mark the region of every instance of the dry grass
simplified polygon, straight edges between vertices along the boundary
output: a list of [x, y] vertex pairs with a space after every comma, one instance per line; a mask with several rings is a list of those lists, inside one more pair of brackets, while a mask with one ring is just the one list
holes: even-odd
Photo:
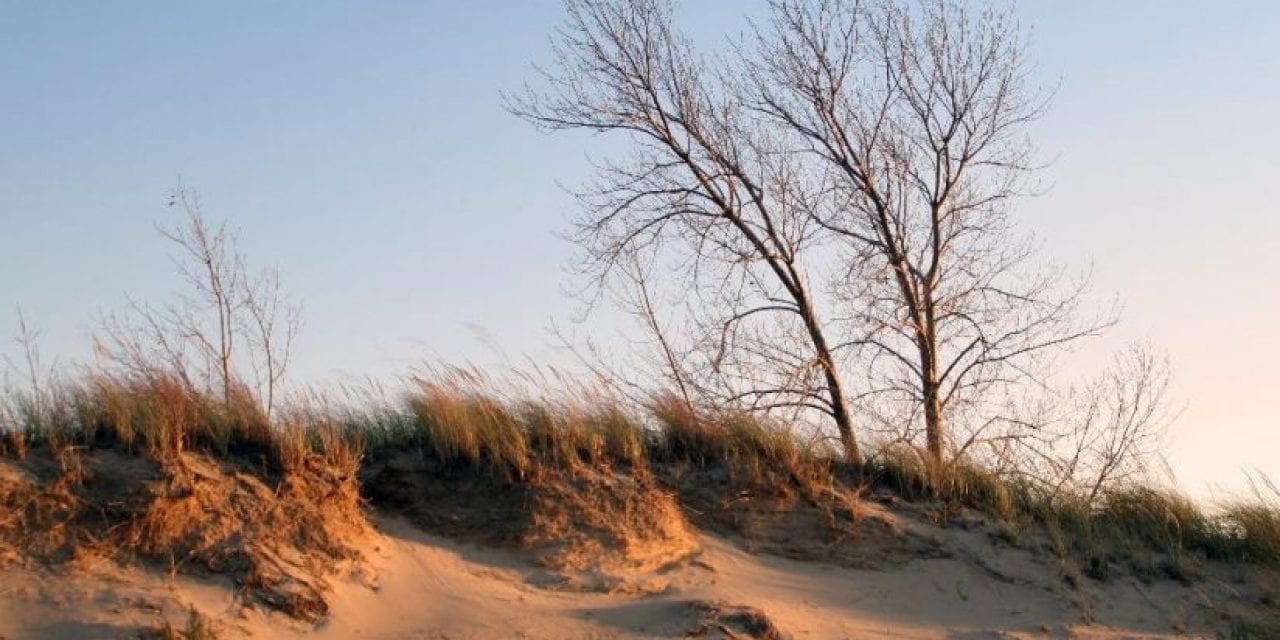
[[21, 463], [1, 461], [0, 502], [11, 509], [0, 531], [0, 547], [8, 547], [14, 560], [25, 558], [53, 564], [88, 554], [112, 557], [125, 562], [138, 558], [153, 561], [173, 571], [222, 573], [236, 579], [245, 598], [308, 620], [317, 620], [327, 613], [322, 579], [342, 561], [357, 561], [365, 527], [355, 476], [344, 477], [317, 458], [274, 479], [273, 484], [249, 470], [210, 456], [188, 453], [167, 457], [161, 462], [107, 450], [76, 454], [76, 465], [55, 469], [47, 448], [38, 447]]
[[643, 467], [646, 455], [646, 439], [642, 425], [617, 403], [606, 396], [590, 401], [570, 395], [560, 399], [505, 399], [477, 387], [475, 380], [469, 377], [452, 376], [441, 379], [416, 379], [417, 390], [405, 400], [414, 430], [391, 432], [392, 442], [378, 444], [398, 449], [408, 440], [445, 465], [477, 466], [510, 478], [524, 478], [547, 469], [572, 469], [584, 466], [616, 465], [631, 468]]
[[206, 451], [224, 456], [257, 457], [279, 467], [280, 441], [263, 413], [244, 388], [235, 389], [229, 402], [192, 388], [177, 375], [160, 371], [125, 374], [93, 373], [78, 381], [59, 381], [35, 399], [28, 393], [10, 393], [9, 403], [14, 424], [6, 428], [6, 440], [12, 443], [20, 439], [24, 444], [8, 448], [17, 449], [32, 441], [58, 450], [65, 447], [111, 447], [159, 459], [189, 450]]
[[930, 469], [917, 451], [901, 446], [884, 446], [875, 452], [860, 471], [861, 480], [871, 486], [890, 490], [898, 495], [911, 500], [937, 499], [949, 504], [971, 508], [1006, 521], [1015, 520], [1027, 500], [1027, 491], [1023, 486], [981, 467], [963, 460], [953, 461], [940, 469]]
[[729, 475], [736, 484], [751, 485], [793, 485], [798, 489], [816, 492], [835, 484], [833, 451], [803, 444], [785, 425], [757, 415], [737, 411], [718, 413], [699, 412], [672, 395], [655, 399], [650, 408], [658, 422], [657, 434], [652, 440], [654, 461], [669, 464], [684, 464], [703, 469], [716, 468]]
[[80, 382], [50, 387], [42, 398], [11, 402], [7, 416], [22, 416], [22, 422], [6, 426], [7, 458], [0, 458], [0, 547], [10, 559], [60, 562], [85, 554], [154, 561], [171, 570], [216, 572], [234, 576], [246, 598], [312, 621], [326, 614], [322, 579], [339, 560], [355, 559], [366, 524], [361, 508], [357, 474], [361, 458], [360, 440], [345, 436], [338, 427], [300, 408], [273, 426], [247, 397], [236, 396], [228, 403], [190, 389], [176, 376], [152, 373], [122, 376], [93, 375]]
[[453, 375], [416, 382], [415, 389], [405, 400], [407, 418], [387, 420], [397, 428], [377, 431], [379, 437], [369, 443], [364, 483], [366, 494], [376, 503], [405, 514], [429, 531], [528, 547], [569, 586], [599, 589], [645, 589], [627, 582], [626, 575], [683, 559], [696, 547], [674, 495], [660, 486], [647, 463], [650, 445], [646, 428], [619, 404], [597, 394], [565, 394], [553, 399], [536, 396], [501, 397], [484, 391], [473, 376]]
[[1011, 539], [1028, 533], [1031, 538], [1043, 538], [1054, 555], [1084, 568], [1084, 573], [1100, 580], [1110, 576], [1113, 565], [1122, 565], [1144, 578], [1190, 579], [1191, 563], [1201, 559], [1280, 566], [1280, 492], [1266, 484], [1250, 498], [1217, 505], [1202, 505], [1173, 490], [1132, 483], [1105, 491], [1091, 500], [1083, 494], [1063, 493], [1051, 494], [1016, 479], [1003, 477], [976, 465], [957, 462], [931, 473], [914, 450], [889, 447], [878, 450], [861, 472], [862, 481], [910, 500], [938, 500], [943, 514], [956, 507], [975, 509], [1002, 523]]
[[1234, 499], [1222, 505], [1221, 527], [1234, 545], [1234, 555], [1252, 561], [1280, 566], [1280, 488], [1269, 478], [1264, 476], [1253, 478], [1254, 493], [1250, 499]]
[[[1014, 537], [1045, 538], [1053, 552], [1104, 578], [1116, 562], [1149, 575], [1184, 578], [1186, 563], [1199, 558], [1280, 565], [1280, 508], [1260, 494], [1212, 511], [1170, 492], [1135, 485], [1105, 493], [1094, 503], [1078, 495], [1048, 495], [969, 463], [929, 471], [914, 450], [884, 447], [859, 469], [839, 463], [830, 449], [798, 438], [787, 426], [747, 413], [699, 411], [669, 396], [635, 409], [592, 388], [498, 394], [499, 385], [469, 371], [414, 378], [411, 392], [392, 402], [381, 391], [332, 405], [318, 396], [280, 411], [270, 423], [245, 394], [225, 401], [191, 389], [173, 374], [95, 375], [46, 387], [41, 397], [10, 393], [0, 412], [0, 452], [6, 461], [0, 480], [0, 556], [58, 559], [111, 547], [181, 568], [194, 566], [241, 575], [254, 598], [310, 619], [324, 615], [322, 587], [316, 565], [351, 556], [362, 521], [360, 495], [442, 533], [531, 545], [553, 566], [572, 567], [597, 558], [596, 567], [678, 557], [690, 548], [685, 519], [757, 540], [764, 550], [816, 558], [859, 546], [880, 554], [892, 533], [865, 520], [858, 499], [868, 491], [886, 492], [936, 508], [942, 522], [959, 508], [975, 509], [1004, 524]], [[111, 466], [134, 474], [132, 481], [106, 469]]]
[[697, 411], [670, 395], [653, 402], [651, 408], [658, 421], [651, 443], [650, 456], [655, 473], [676, 491], [689, 518], [699, 526], [734, 536], [749, 550], [794, 558], [865, 568], [892, 565], [909, 558], [937, 556], [930, 542], [902, 530], [878, 510], [866, 510], [860, 497], [866, 489], [845, 466], [835, 461], [835, 451], [807, 445], [782, 424], [746, 413]]

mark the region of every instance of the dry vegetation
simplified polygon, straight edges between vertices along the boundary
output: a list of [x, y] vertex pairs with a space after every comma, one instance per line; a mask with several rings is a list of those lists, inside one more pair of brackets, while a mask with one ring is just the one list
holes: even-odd
[[80, 385], [61, 385], [39, 402], [29, 396], [11, 397], [9, 416], [22, 416], [22, 422], [5, 424], [6, 451], [0, 469], [0, 501], [6, 508], [0, 526], [0, 554], [11, 560], [27, 559], [57, 564], [89, 554], [151, 561], [173, 571], [201, 571], [228, 575], [236, 581], [245, 602], [262, 604], [311, 621], [325, 615], [324, 579], [338, 561], [359, 559], [358, 542], [365, 528], [356, 476], [358, 458], [344, 441], [323, 438], [323, 426], [270, 426], [251, 404], [229, 404], [185, 390], [171, 379], [111, 378], [97, 376]]
[[[33, 334], [23, 330], [26, 385], [5, 387], [0, 415], [0, 562], [55, 567], [94, 557], [146, 563], [168, 571], [222, 575], [234, 580], [242, 606], [260, 605], [312, 623], [328, 615], [328, 578], [361, 567], [368, 533], [367, 508], [404, 517], [426, 531], [460, 539], [525, 549], [544, 567], [538, 584], [563, 589], [640, 593], [662, 592], [666, 569], [698, 563], [698, 529], [727, 536], [747, 550], [862, 569], [883, 567], [955, 552], [915, 527], [903, 527], [894, 513], [910, 513], [941, 527], [982, 519], [998, 542], [1056, 556], [1068, 585], [1120, 577], [1195, 582], [1209, 562], [1273, 568], [1280, 566], [1280, 493], [1263, 481], [1253, 498], [1205, 508], [1177, 494], [1138, 482], [1046, 483], [1015, 467], [992, 467], [960, 454], [940, 467], [903, 442], [880, 445], [855, 464], [804, 421], [790, 422], [745, 408], [695, 404], [675, 393], [626, 398], [608, 386], [583, 387], [568, 379], [536, 372], [501, 383], [472, 370], [447, 369], [410, 378], [397, 398], [377, 389], [286, 397], [246, 385], [221, 348], [187, 350], [182, 343], [199, 333], [199, 320], [190, 318], [131, 340], [118, 333], [106, 361], [70, 376], [40, 367]], [[779, 637], [759, 613], [708, 604], [703, 631]], [[1265, 637], [1277, 624], [1242, 610], [1233, 617], [1237, 637]], [[195, 613], [184, 629], [157, 627], [157, 637], [202, 638], [213, 632]], [[197, 211], [188, 220], [197, 230], [204, 224]]]
[[1034, 486], [965, 463], [952, 464], [934, 478], [915, 454], [886, 446], [858, 467], [804, 441], [785, 426], [743, 413], [702, 413], [669, 396], [637, 411], [600, 393], [563, 394], [557, 398], [501, 395], [480, 376], [456, 374], [415, 381], [399, 404], [334, 407], [313, 402], [286, 408], [272, 424], [250, 403], [224, 404], [220, 399], [181, 390], [172, 379], [104, 376], [46, 385], [40, 398], [13, 391], [6, 400], [0, 477], [0, 552], [8, 562], [65, 563], [88, 554], [151, 562], [169, 570], [222, 573], [236, 580], [245, 602], [262, 604], [308, 621], [325, 616], [325, 580], [342, 561], [357, 563], [366, 526], [361, 499], [386, 512], [402, 514], [429, 532], [530, 549], [548, 569], [548, 582], [570, 589], [642, 591], [657, 587], [621, 579], [689, 559], [697, 552], [694, 526], [727, 534], [749, 549], [860, 567], [947, 553], [926, 539], [897, 529], [877, 515], [877, 504], [913, 509], [942, 526], [976, 510], [998, 526], [1001, 542], [1057, 555], [1068, 582], [1132, 575], [1148, 580], [1196, 581], [1205, 562], [1280, 567], [1280, 503], [1263, 495], [1206, 508], [1175, 493], [1134, 484], [1091, 497], [1085, 492], [1048, 495]]
[[[414, 376], [395, 399], [379, 391], [287, 397], [283, 380], [300, 317], [272, 271], [250, 272], [225, 227], [207, 225], [194, 194], [180, 190], [174, 198], [185, 218], [161, 231], [174, 245], [191, 296], [157, 308], [132, 302], [129, 314], [102, 321], [96, 364], [69, 377], [41, 368], [33, 336], [23, 323], [24, 387], [6, 387], [0, 400], [0, 562], [58, 566], [91, 556], [231, 577], [244, 605], [262, 605], [311, 623], [328, 615], [328, 578], [361, 565], [370, 507], [451, 538], [524, 548], [545, 568], [545, 587], [651, 593], [665, 588], [661, 581], [636, 581], [698, 558], [698, 529], [720, 533], [748, 550], [862, 569], [955, 553], [892, 515], [907, 512], [935, 527], [986, 527], [993, 541], [1053, 557], [1069, 587], [1123, 577], [1194, 584], [1212, 563], [1280, 570], [1280, 491], [1262, 479], [1253, 497], [1207, 506], [1153, 483], [1140, 461], [1162, 424], [1167, 372], [1142, 348], [1117, 358], [1115, 369], [1032, 422], [984, 399], [1044, 380], [1023, 367], [1028, 356], [1093, 334], [1111, 320], [1075, 321], [1080, 289], [1059, 292], [1053, 276], [1012, 294], [998, 286], [1031, 249], [1008, 244], [1006, 211], [986, 204], [1015, 194], [1005, 181], [962, 178], [976, 166], [1023, 165], [1022, 149], [1006, 147], [1004, 130], [1025, 124], [1040, 107], [1006, 95], [1021, 85], [1021, 52], [999, 16], [967, 17], [942, 2], [922, 41], [891, 37], [909, 16], [888, 3], [860, 37], [862, 15], [828, 3], [777, 3], [774, 41], [758, 43], [772, 62], [740, 83], [728, 72], [711, 73], [672, 27], [665, 3], [573, 0], [560, 54], [566, 75], [551, 82], [561, 93], [516, 103], [517, 111], [545, 126], [649, 134], [637, 167], [607, 165], [604, 185], [580, 229], [599, 279], [625, 271], [627, 293], [661, 354], [643, 384], [608, 366], [599, 387], [533, 374], [510, 386], [465, 369]], [[647, 277], [662, 260], [664, 224], [692, 243], [694, 318], [683, 332], [697, 343], [680, 350], [659, 320]], [[973, 76], [982, 134], [953, 165], [949, 142], [973, 115], [965, 108], [941, 123], [950, 131], [924, 161], [900, 151], [935, 135], [937, 105], [910, 88], [918, 74]], [[759, 610], [698, 602], [699, 634], [777, 638], [782, 635]], [[845, 245], [841, 309], [822, 309], [809, 261], [821, 230]], [[807, 55], [829, 69], [909, 59], [889, 88], [863, 87], [840, 76], [810, 88]], [[916, 162], [950, 181], [898, 207], [874, 179], [884, 164], [899, 182], [917, 173]], [[841, 117], [894, 122], [892, 140], [871, 129], [861, 144], [834, 135]], [[817, 171], [795, 140], [824, 144], [820, 158], [839, 167], [831, 184], [796, 177]], [[1240, 616], [1232, 621], [1232, 637], [1276, 637], [1280, 622]], [[160, 638], [212, 638], [209, 622], [193, 611], [185, 629], [157, 628]], [[858, 115], [864, 91], [887, 92], [880, 112]], [[965, 43], [948, 63], [928, 57], [951, 46], [950, 29]], [[933, 248], [920, 265], [907, 260], [920, 242]], [[877, 431], [853, 418], [884, 424], [882, 443], [862, 439]], [[1261, 594], [1261, 608], [1274, 611], [1280, 590]], [[851, 327], [821, 319], [856, 318]], [[921, 239], [901, 230], [930, 229]]]

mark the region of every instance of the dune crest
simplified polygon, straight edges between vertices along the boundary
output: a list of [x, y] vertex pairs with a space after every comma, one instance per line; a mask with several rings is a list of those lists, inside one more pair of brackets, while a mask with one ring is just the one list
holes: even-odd
[[262, 478], [206, 457], [186, 454], [170, 463], [157, 463], [104, 450], [85, 454], [70, 472], [35, 454], [0, 465], [0, 495], [23, 519], [24, 530], [6, 520], [7, 567], [0, 579], [0, 638], [210, 637], [184, 634], [188, 620], [204, 621], [216, 638], [866, 638], [1119, 638], [1216, 637], [1233, 616], [1266, 609], [1280, 580], [1267, 568], [1205, 561], [1181, 581], [1129, 571], [1086, 575], [1052, 554], [1042, 536], [1010, 542], [999, 521], [965, 508], [939, 521], [939, 503], [902, 501], [887, 489], [838, 499], [853, 510], [840, 516], [822, 496], [782, 483], [786, 491], [723, 485], [657, 464], [658, 475], [585, 468], [519, 480], [471, 473], [453, 477], [405, 459], [373, 473], [364, 484], [378, 506], [361, 508], [352, 479], [334, 477], [317, 462], [269, 486]]

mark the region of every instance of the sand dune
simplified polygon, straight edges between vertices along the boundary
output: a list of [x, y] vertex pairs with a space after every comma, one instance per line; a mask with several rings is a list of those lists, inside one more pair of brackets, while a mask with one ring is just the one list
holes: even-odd
[[1124, 579], [1073, 586], [1062, 579], [1052, 560], [1032, 551], [996, 546], [981, 527], [931, 531], [950, 556], [907, 560], [877, 569], [859, 569], [748, 552], [729, 538], [699, 532], [699, 550], [682, 562], [653, 571], [637, 572], [624, 587], [610, 591], [573, 590], [518, 550], [464, 544], [425, 534], [401, 519], [376, 517], [365, 566], [331, 580], [330, 615], [315, 627], [260, 608], [244, 607], [230, 582], [118, 566], [104, 561], [83, 560], [58, 569], [10, 568], [0, 578], [0, 638], [57, 640], [136, 637], [139, 629], [153, 628], [166, 619], [180, 624], [191, 607], [216, 621], [221, 637], [346, 639], [655, 638], [687, 637], [892, 638], [916, 639], [1213, 637], [1223, 601], [1241, 594], [1219, 577], [1209, 577], [1192, 585]]

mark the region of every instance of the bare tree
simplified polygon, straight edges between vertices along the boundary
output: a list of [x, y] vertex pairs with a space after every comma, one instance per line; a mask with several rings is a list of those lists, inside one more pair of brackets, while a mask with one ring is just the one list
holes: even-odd
[[292, 351], [293, 344], [301, 325], [301, 305], [290, 301], [282, 294], [278, 271], [274, 268], [263, 271], [244, 291], [245, 316], [239, 319], [239, 326], [249, 344], [248, 350], [257, 383], [259, 400], [268, 418], [272, 415], [283, 378], [286, 374]]
[[1093, 504], [1111, 488], [1140, 477], [1148, 471], [1148, 464], [1158, 448], [1164, 432], [1175, 416], [1168, 404], [1172, 373], [1167, 359], [1145, 344], [1134, 344], [1117, 353], [1109, 366], [1097, 376], [1042, 407], [1038, 419], [1027, 419], [1036, 425], [1036, 429], [1014, 440], [1001, 453], [1007, 470], [1042, 488], [1049, 499], [1065, 494], [1079, 494]]
[[672, 27], [670, 6], [658, 0], [568, 0], [569, 25], [556, 35], [556, 72], [545, 74], [551, 89], [513, 101], [513, 111], [545, 127], [625, 134], [633, 142], [630, 156], [603, 164], [572, 237], [585, 249], [587, 271], [600, 281], [617, 274], [623, 257], [641, 255], [675, 275], [691, 308], [685, 328], [695, 346], [680, 358], [699, 392], [761, 408], [812, 408], [833, 416], [849, 460], [859, 457], [852, 416], [855, 407], [873, 423], [900, 425], [902, 440], [924, 443], [920, 454], [935, 467], [985, 441], [1017, 439], [1031, 428], [1007, 411], [1011, 397], [1047, 383], [1048, 364], [1064, 347], [1108, 328], [1116, 318], [1111, 310], [1086, 319], [1080, 311], [1088, 281], [1071, 279], [1058, 267], [1036, 264], [1034, 240], [1017, 230], [1011, 204], [1034, 189], [1029, 127], [1048, 99], [1028, 85], [1024, 40], [1010, 14], [947, 0], [899, 1], [774, 0], [770, 19], [728, 57], [703, 58]]
[[573, 238], [584, 248], [583, 270], [599, 284], [616, 274], [629, 257], [646, 256], [662, 267], [673, 267], [695, 309], [690, 327], [700, 336], [696, 370], [708, 375], [698, 386], [704, 395], [761, 409], [798, 408], [823, 412], [834, 419], [846, 458], [857, 462], [861, 456], [828, 318], [821, 314], [819, 292], [811, 282], [810, 263], [821, 242], [822, 231], [811, 214], [813, 186], [790, 148], [792, 143], [785, 131], [764, 129], [742, 105], [734, 80], [704, 65], [687, 40], [673, 30], [670, 6], [659, 0], [568, 0], [568, 24], [556, 36], [556, 70], [545, 74], [551, 90], [510, 100], [512, 111], [552, 130], [575, 129], [622, 134], [634, 143], [631, 156], [599, 166], [599, 182], [582, 195], [586, 213], [575, 222]]
[[983, 402], [1016, 384], [1039, 381], [1034, 360], [1065, 344], [1095, 334], [1113, 322], [1111, 313], [1080, 323], [1077, 312], [1085, 285], [1064, 283], [1061, 270], [1033, 266], [1034, 243], [1014, 232], [1009, 202], [1026, 192], [1032, 151], [1025, 128], [1040, 112], [1045, 98], [1027, 88], [1024, 44], [1010, 15], [987, 9], [973, 11], [952, 0], [934, 0], [918, 6], [892, 1], [866, 3], [778, 0], [769, 29], [758, 29], [755, 64], [744, 65], [753, 91], [749, 107], [804, 140], [802, 151], [828, 180], [827, 198], [812, 210], [817, 223], [842, 239], [847, 277], [840, 290], [855, 338], [852, 343], [871, 373], [867, 405], [903, 409], [894, 416], [907, 425], [923, 418], [926, 459], [940, 465], [952, 434], [947, 421], [964, 413], [970, 427], [985, 428], [1000, 422], [998, 416], [984, 415]]
[[[179, 336], [195, 342], [207, 361], [213, 363], [224, 401], [229, 401], [235, 381], [234, 357], [236, 352], [237, 319], [244, 308], [247, 286], [242, 257], [236, 251], [236, 239], [223, 224], [210, 228], [203, 215], [198, 196], [180, 187], [168, 204], [182, 208], [185, 217], [179, 222], [168, 226], [157, 225], [158, 232], [180, 250], [180, 255], [173, 261], [194, 294], [184, 294], [178, 304], [170, 307], [169, 317]], [[215, 333], [205, 331], [202, 309], [214, 316]]]
[[157, 225], [158, 232], [179, 250], [173, 260], [187, 287], [170, 302], [157, 308], [130, 300], [128, 314], [105, 317], [97, 337], [98, 349], [114, 364], [135, 373], [152, 373], [160, 369], [179, 376], [189, 388], [214, 391], [228, 404], [249, 380], [242, 367], [246, 365], [252, 370], [254, 394], [265, 415], [270, 418], [291, 354], [292, 344], [300, 325], [301, 308], [283, 297], [277, 271], [271, 268], [252, 275], [237, 247], [237, 237], [225, 224], [211, 225], [205, 217], [198, 195], [182, 187], [175, 191], [168, 205], [181, 209], [181, 219], [169, 225]]
[[[597, 382], [613, 389], [622, 397], [640, 405], [652, 400], [655, 386], [675, 389], [682, 403], [692, 406], [697, 402], [694, 380], [685, 363], [687, 351], [678, 344], [668, 328], [668, 321], [661, 309], [652, 275], [652, 264], [633, 255], [620, 261], [617, 267], [617, 283], [606, 292], [640, 327], [644, 337], [640, 339], [623, 337], [629, 352], [620, 357], [590, 338], [580, 341], [557, 325], [551, 327], [561, 347], [569, 351], [597, 378]], [[620, 360], [621, 366], [614, 365]]]

